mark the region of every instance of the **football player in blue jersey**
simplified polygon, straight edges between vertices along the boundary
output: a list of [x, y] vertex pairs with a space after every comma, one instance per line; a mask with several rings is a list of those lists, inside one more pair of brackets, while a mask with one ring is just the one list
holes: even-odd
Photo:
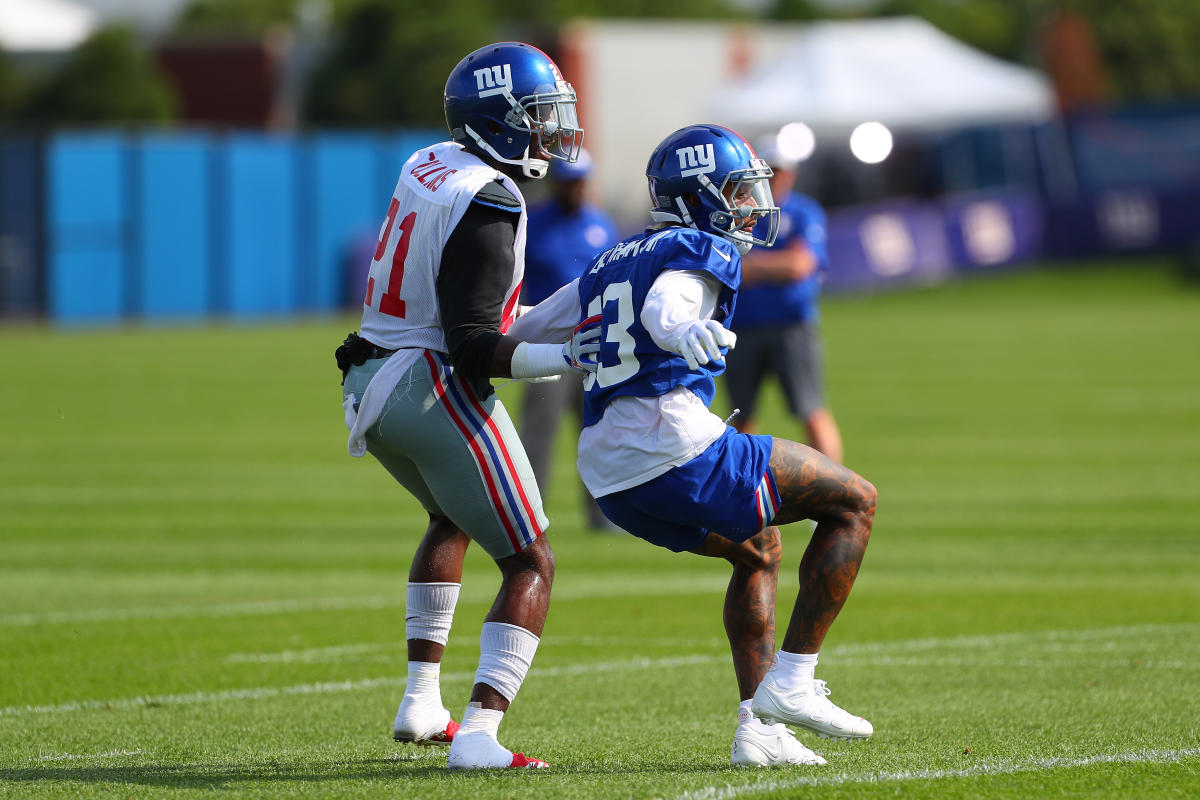
[[[814, 677], [818, 650], [847, 598], [863, 558], [875, 512], [876, 490], [869, 482], [812, 448], [780, 438], [738, 433], [709, 410], [725, 354], [737, 341], [728, 328], [741, 280], [740, 259], [753, 246], [774, 240], [779, 214], [769, 188], [770, 169], [737, 132], [715, 125], [692, 125], [669, 135], [652, 153], [647, 170], [655, 226], [599, 254], [579, 282], [575, 299], [567, 286], [542, 305], [575, 303], [576, 314], [601, 317], [602, 337], [599, 368], [585, 378], [584, 425], [579, 441], [578, 466], [584, 482], [611, 521], [638, 537], [671, 550], [727, 559], [733, 567], [723, 613], [741, 699], [731, 757], [733, 764], [824, 764], [824, 759], [797, 741], [785, 722], [829, 738], [860, 739], [873, 735], [871, 723], [830, 703], [826, 683]], [[775, 601], [781, 549], [781, 525], [805, 519], [817, 522], [799, 567], [800, 589], [780, 651], [775, 654]], [[517, 337], [539, 334], [529, 314], [529, 330], [513, 329]]]

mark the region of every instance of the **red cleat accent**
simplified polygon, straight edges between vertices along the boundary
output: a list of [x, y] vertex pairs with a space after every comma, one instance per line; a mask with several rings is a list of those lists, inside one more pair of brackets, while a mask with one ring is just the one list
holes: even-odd
[[404, 743], [409, 743], [414, 744], [420, 747], [434, 747], [449, 746], [452, 742], [456, 733], [461, 725], [451, 718], [443, 731], [422, 739], [414, 739], [407, 736], [394, 735], [395, 740]]
[[546, 768], [550, 766], [547, 762], [534, 758], [529, 758], [521, 753], [514, 753], [510, 768]]
[[448, 723], [445, 730], [432, 738], [438, 742], [448, 744], [452, 742], [455, 734], [461, 726], [451, 718]]

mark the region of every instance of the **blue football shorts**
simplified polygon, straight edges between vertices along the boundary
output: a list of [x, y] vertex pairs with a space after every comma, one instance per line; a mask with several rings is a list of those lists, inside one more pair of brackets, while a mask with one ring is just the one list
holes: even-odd
[[773, 441], [771, 436], [740, 434], [729, 426], [723, 435], [697, 457], [643, 484], [598, 498], [599, 507], [611, 521], [625, 530], [647, 541], [676, 552], [690, 551], [699, 547], [710, 531], [737, 542], [745, 541], [770, 524], [782, 502], [769, 464]]

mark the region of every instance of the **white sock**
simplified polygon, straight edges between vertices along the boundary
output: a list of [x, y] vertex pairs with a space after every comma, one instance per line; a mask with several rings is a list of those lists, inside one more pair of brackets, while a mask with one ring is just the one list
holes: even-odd
[[404, 696], [396, 714], [393, 730], [399, 734], [421, 737], [443, 730], [450, 719], [450, 715], [443, 705], [440, 690], [440, 663], [410, 661]]
[[406, 639], [422, 639], [446, 645], [461, 587], [459, 583], [409, 583], [407, 587], [406, 602]]
[[780, 650], [776, 653], [775, 663], [771, 670], [781, 688], [788, 691], [798, 685], [813, 681], [819, 654], [795, 654]]
[[494, 688], [503, 696], [511, 702], [515, 697], [527, 674], [540, 640], [529, 631], [518, 626], [505, 623], [485, 622], [481, 634], [481, 656], [474, 683], [484, 683]]
[[501, 768], [511, 766], [514, 754], [499, 744], [497, 740], [498, 727], [505, 713], [498, 710], [484, 709], [478, 702], [470, 702], [464, 712], [461, 725], [455, 735], [449, 751], [447, 765], [451, 768], [485, 768], [490, 767]]
[[458, 733], [455, 735], [476, 734], [483, 733], [493, 739], [497, 738], [499, 725], [504, 715], [503, 711], [483, 708], [479, 702], [470, 702], [464, 712]]
[[420, 701], [435, 701], [440, 707], [441, 703], [440, 688], [440, 663], [408, 661], [408, 675], [404, 694]]
[[751, 710], [752, 700], [746, 700], [740, 702], [738, 706], [738, 722], [739, 726], [748, 725], [757, 732], [762, 733], [770, 733], [774, 725], [754, 716]]

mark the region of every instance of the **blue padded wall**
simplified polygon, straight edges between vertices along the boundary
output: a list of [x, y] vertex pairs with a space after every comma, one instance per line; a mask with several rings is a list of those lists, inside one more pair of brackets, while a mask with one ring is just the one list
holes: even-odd
[[293, 139], [252, 134], [237, 134], [228, 138], [223, 155], [223, 181], [217, 200], [218, 228], [223, 234], [223, 252], [218, 256], [219, 268], [223, 268], [222, 295], [219, 309], [238, 317], [288, 313], [296, 310], [300, 296], [298, 258], [297, 146]]
[[305, 286], [308, 291], [306, 306], [321, 310], [333, 310], [349, 303], [350, 295], [346, 279], [358, 238], [376, 236], [379, 222], [386, 210], [388, 190], [380, 190], [383, 184], [378, 173], [378, 137], [364, 134], [328, 134], [315, 137], [310, 146], [312, 222], [310, 228], [312, 239], [313, 271]]
[[127, 290], [129, 281], [127, 188], [125, 178], [126, 140], [120, 133], [62, 133], [52, 136], [47, 147], [46, 205], [47, 249], [47, 311], [63, 323], [115, 321], [127, 312]]
[[165, 133], [147, 135], [139, 141], [135, 173], [135, 204], [139, 233], [134, 255], [137, 264], [139, 309], [147, 319], [194, 318], [205, 315], [210, 310], [210, 270], [212, 266], [211, 216], [213, 207], [211, 165], [213, 155], [210, 137], [200, 134]]

